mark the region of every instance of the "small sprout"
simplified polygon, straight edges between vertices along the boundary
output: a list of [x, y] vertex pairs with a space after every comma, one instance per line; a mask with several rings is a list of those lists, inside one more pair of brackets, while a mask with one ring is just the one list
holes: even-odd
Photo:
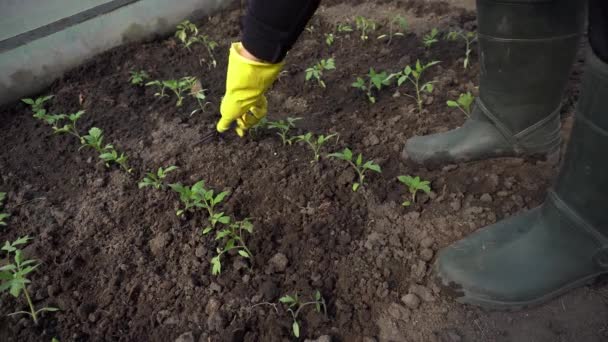
[[300, 337], [300, 324], [298, 320], [299, 315], [302, 309], [307, 306], [314, 305], [316, 311], [320, 313], [322, 309], [325, 315], [327, 315], [327, 309], [325, 301], [320, 292], [316, 291], [314, 295], [314, 299], [311, 301], [302, 303], [299, 299], [297, 293], [294, 295], [285, 295], [278, 300], [287, 306], [287, 311], [291, 314], [293, 322], [292, 325], [292, 332], [295, 337]]
[[185, 212], [199, 208], [206, 209], [208, 213], [208, 220], [211, 224], [204, 228], [202, 233], [205, 235], [212, 231], [218, 223], [227, 224], [230, 222], [230, 217], [223, 214], [223, 212], [216, 212], [215, 207], [222, 202], [229, 193], [228, 191], [221, 192], [216, 195], [212, 189], [206, 189], [204, 180], [200, 180], [191, 187], [185, 186], [179, 183], [168, 185], [172, 190], [178, 193], [184, 208], [176, 211], [176, 216], [183, 216]]
[[431, 190], [430, 185], [430, 181], [421, 180], [419, 176], [413, 177], [407, 175], [402, 176], [397, 177], [399, 181], [407, 186], [411, 195], [411, 200], [406, 200], [401, 204], [406, 207], [416, 202], [416, 194], [418, 191], [422, 191], [428, 194]]
[[326, 33], [325, 36], [325, 41], [328, 46], [332, 46], [335, 40], [335, 37], [333, 33]]
[[268, 117], [264, 117], [257, 123], [248, 131], [251, 136], [259, 136], [261, 131], [265, 130], [269, 128], [269, 122], [267, 118]]
[[321, 60], [313, 66], [306, 69], [305, 81], [308, 81], [314, 78], [317, 82], [322, 88], [326, 88], [325, 82], [322, 79], [324, 71], [333, 70], [335, 69], [335, 62], [333, 57], [328, 59], [323, 59]]
[[[8, 291], [13, 297], [18, 298], [22, 293], [29, 307], [29, 311], [20, 311], [9, 314], [11, 316], [24, 314], [30, 316], [36, 325], [38, 324], [38, 315], [43, 312], [54, 312], [60, 309], [52, 307], [44, 307], [36, 310], [26, 286], [32, 282], [26, 276], [36, 269], [41, 264], [37, 264], [35, 260], [24, 260], [24, 256], [22, 250], [17, 247], [23, 245], [32, 239], [28, 236], [24, 236], [12, 242], [6, 241], [1, 250], [6, 252], [8, 263], [0, 267], [0, 292]], [[9, 262], [12, 255], [13, 262]]]
[[360, 39], [364, 41], [368, 39], [369, 38], [368, 33], [376, 30], [376, 24], [373, 20], [365, 18], [366, 17], [360, 16], [356, 16], [355, 19], [356, 29], [360, 31]]
[[102, 145], [103, 141], [103, 134], [102, 130], [96, 127], [92, 127], [89, 131], [88, 134], [83, 136], [83, 144], [82, 142], [83, 147], [90, 147], [100, 153], [103, 152], [104, 149]]
[[132, 173], [133, 169], [128, 166], [128, 157], [124, 153], [120, 153], [116, 150], [112, 144], [109, 144], [104, 147], [104, 152], [99, 155], [99, 158], [105, 162], [106, 167], [109, 167], [112, 162], [118, 165], [125, 171], [128, 173]]
[[343, 23], [338, 23], [336, 27], [336, 32], [341, 33], [348, 33], [353, 32], [353, 30], [351, 26], [347, 24]]
[[205, 93], [208, 89], [203, 89], [201, 84], [199, 80], [196, 80], [190, 90], [190, 95], [196, 99], [200, 109], [196, 109], [191, 112], [190, 116], [191, 116], [198, 112], [198, 111], [205, 112], [205, 108], [212, 103], [206, 100], [207, 97]]
[[178, 167], [172, 165], [166, 168], [161, 167], [160, 166], [156, 172], [148, 172], [142, 181], [138, 183], [138, 188], [152, 187], [158, 190], [166, 188], [164, 181], [167, 176], [167, 174], [178, 169]]
[[277, 134], [281, 137], [284, 147], [286, 145], [291, 145], [295, 138], [288, 136], [289, 131], [293, 128], [295, 128], [295, 122], [302, 119], [298, 117], [294, 118], [288, 116], [285, 120], [272, 121], [268, 122], [268, 126], [270, 129], [274, 129], [278, 130]]
[[356, 182], [352, 185], [352, 189], [355, 193], [364, 183], [365, 177], [365, 173], [369, 170], [374, 172], [381, 173], [381, 167], [377, 164], [375, 164], [372, 160], [364, 162], [362, 154], [358, 154], [357, 158], [353, 160], [353, 154], [351, 150], [346, 148], [341, 152], [336, 152], [328, 155], [328, 156], [346, 161], [351, 165], [358, 175], [358, 182]]
[[460, 38], [465, 41], [465, 56], [463, 64], [464, 69], [467, 69], [469, 64], [470, 59], [470, 55], [472, 51], [471, 45], [477, 40], [477, 35], [475, 32], [467, 31], [466, 32], [460, 31], [451, 31], [447, 34], [446, 39], [454, 41]]
[[[59, 134], [69, 134], [75, 136], [82, 144], [82, 137], [79, 132], [77, 128], [77, 122], [85, 113], [84, 109], [77, 112], [70, 114], [63, 114], [53, 115], [58, 119], [53, 125], [53, 129], [54, 133]], [[60, 127], [57, 125], [61, 121], [67, 119], [69, 122]]]
[[395, 36], [404, 36], [404, 32], [407, 30], [408, 26], [407, 20], [403, 16], [397, 15], [390, 21], [389, 26], [389, 33], [381, 35], [376, 39], [383, 39], [388, 38], [387, 45], [390, 45], [392, 41]]
[[474, 100], [474, 96], [469, 92], [465, 93], [461, 93], [456, 101], [450, 100], [447, 101], [447, 106], [451, 108], [457, 108], [461, 110], [466, 116], [470, 116], [472, 108], [471, 107]]
[[198, 34], [199, 32], [197, 26], [188, 20], [185, 20], [177, 25], [176, 29], [175, 36], [183, 45], [186, 49], [190, 50], [190, 46], [198, 41]]
[[48, 96], [44, 96], [34, 99], [28, 98], [22, 99], [22, 103], [23, 102], [31, 106], [31, 108], [34, 114], [33, 116], [36, 118], [41, 119], [45, 116], [47, 112], [45, 108], [44, 107], [45, 102], [46, 102], [50, 100], [55, 96], [53, 95], [46, 95]]
[[159, 87], [159, 91], [154, 94], [154, 96], [159, 97], [163, 97], [168, 96], [165, 92], [166, 88], [165, 81], [158, 80], [154, 80], [146, 83], [145, 86], [155, 86]]
[[196, 25], [187, 20], [186, 20], [177, 25], [177, 29], [175, 33], [175, 37], [181, 42], [186, 49], [190, 50], [190, 46], [196, 43], [200, 43], [204, 45], [207, 50], [210, 60], [208, 62], [204, 59], [201, 61], [205, 61], [209, 67], [216, 67], [217, 63], [213, 51], [218, 46], [217, 42], [210, 39], [207, 35], [199, 34], [199, 31]]
[[225, 242], [223, 248], [217, 248], [217, 255], [211, 259], [212, 271], [213, 276], [221, 273], [222, 268], [221, 259], [222, 255], [232, 250], [236, 250], [239, 256], [251, 260], [253, 255], [247, 246], [243, 237], [243, 231], [253, 235], [253, 225], [249, 219], [246, 219], [234, 222], [228, 225], [228, 227], [217, 232], [216, 235], [215, 240], [222, 240]]
[[81, 141], [82, 148], [84, 147], [88, 147], [92, 148], [99, 153], [99, 158], [105, 162], [106, 167], [109, 167], [111, 163], [115, 163], [128, 173], [132, 173], [132, 169], [128, 165], [128, 157], [123, 153], [119, 153], [112, 144], [103, 145], [103, 134], [102, 130], [96, 127], [92, 127], [89, 131], [87, 135], [82, 136]]
[[304, 142], [309, 145], [314, 154], [314, 159], [310, 162], [313, 163], [319, 161], [320, 157], [320, 150], [323, 145], [332, 138], [337, 135], [337, 133], [331, 134], [327, 136], [323, 135], [319, 135], [316, 139], [310, 131], [304, 135], [300, 135], [295, 138], [299, 141]]
[[187, 76], [180, 79], [169, 80], [165, 80], [161, 81], [157, 80], [146, 83], [146, 86], [156, 86], [160, 88], [159, 92], [155, 93], [154, 95], [162, 98], [166, 96], [165, 91], [166, 89], [170, 89], [175, 94], [177, 98], [176, 107], [181, 107], [185, 96], [184, 94], [187, 92], [191, 93], [192, 89], [195, 85], [197, 83], [197, 79], [195, 77]]
[[147, 72], [142, 70], [138, 71], [132, 70], [131, 72], [130, 70], [130, 75], [129, 80], [132, 85], [136, 85], [143, 86], [145, 81], [149, 79], [150, 77]]
[[373, 88], [375, 87], [378, 92], [385, 86], [389, 86], [391, 82], [391, 78], [387, 76], [387, 73], [385, 72], [376, 73], [374, 69], [370, 67], [370, 70], [367, 76], [368, 80], [367, 83], [362, 77], [357, 77], [356, 81], [350, 85], [353, 87], [359, 89], [365, 92], [367, 96], [370, 103], [376, 103], [376, 98], [373, 94]]
[[219, 45], [216, 41], [213, 40], [209, 37], [205, 35], [200, 35], [199, 37], [199, 41], [204, 45], [207, 51], [210, 60], [208, 61], [203, 58], [201, 61], [206, 62], [209, 68], [212, 67], [217, 67], [217, 61], [215, 58], [214, 52], [215, 48]]
[[423, 73], [429, 68], [441, 62], [438, 61], [434, 61], [423, 65], [418, 59], [413, 69], [409, 64], [401, 72], [389, 75], [389, 78], [397, 77], [398, 79], [397, 83], [400, 87], [404, 82], [408, 81], [414, 86], [416, 94], [415, 96], [407, 94], [403, 94], [416, 100], [420, 114], [422, 113], [423, 105], [422, 93], [432, 93], [434, 88], [432, 81], [422, 83], [421, 81]]
[[[7, 224], [7, 220], [10, 216], [9, 214], [0, 212], [0, 227], [8, 225]], [[2, 210], [5, 204], [6, 197], [6, 193], [4, 192], [0, 192], [0, 210]]]
[[437, 28], [433, 28], [431, 31], [423, 36], [423, 44], [426, 48], [430, 48], [431, 46], [439, 41], [438, 38], [438, 34], [439, 32]]

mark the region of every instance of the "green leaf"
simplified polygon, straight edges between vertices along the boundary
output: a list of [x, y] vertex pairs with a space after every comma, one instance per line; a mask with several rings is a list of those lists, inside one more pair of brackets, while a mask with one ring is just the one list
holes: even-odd
[[245, 258], [250, 258], [250, 255], [244, 250], [240, 250], [239, 249], [238, 254]]
[[446, 103], [448, 107], [455, 108], [457, 108], [459, 106], [457, 102], [452, 100], [448, 100]]
[[355, 192], [357, 191], [360, 186], [361, 185], [357, 182], [356, 182], [354, 183], [353, 183], [352, 187], [352, 191]]
[[221, 264], [220, 257], [219, 255], [211, 259], [212, 269], [212, 273], [213, 275], [217, 275], [221, 273]]
[[405, 200], [402, 204], [402, 206], [407, 207], [411, 205], [411, 202], [406, 200], [406, 202]]
[[12, 296], [16, 298], [18, 297], [28, 281], [25, 279], [15, 279], [9, 282], [11, 287], [10, 288], [9, 292]]
[[363, 158], [361, 153], [359, 153], [355, 163], [358, 167], [359, 166], [362, 164]]
[[296, 301], [296, 300], [293, 296], [287, 295], [286, 295], [282, 297], [278, 300], [282, 303], [288, 304], [291, 303], [295, 303]]
[[0, 267], [0, 272], [11, 271], [15, 270], [16, 268], [16, 266], [12, 264], [10, 264]]
[[316, 291], [314, 296], [315, 300], [320, 301], [322, 298], [320, 291], [316, 290], [318, 291]]
[[226, 196], [230, 193], [229, 191], [225, 191], [220, 193], [214, 198], [213, 203], [216, 204], [222, 202]]
[[218, 218], [218, 222], [222, 223], [223, 224], [229, 224], [230, 222], [230, 217], [228, 216], [222, 216]]
[[205, 235], [212, 231], [213, 229], [213, 227], [209, 226], [205, 228], [204, 228], [202, 232], [203, 235]]
[[35, 103], [33, 99], [29, 98], [25, 98], [25, 99], [20, 100], [25, 103], [30, 105], [34, 105], [34, 103]]
[[26, 244], [29, 240], [33, 239], [27, 235], [19, 238], [11, 244], [14, 246]]
[[372, 163], [374, 162], [369, 161], [365, 164], [364, 168], [379, 173], [381, 173], [381, 168], [379, 165]]
[[299, 325], [297, 321], [294, 321], [292, 327], [293, 333], [295, 337], [300, 337], [300, 329]]
[[218, 240], [223, 238], [231, 234], [231, 231], [227, 229], [223, 230], [222, 230], [217, 233], [216, 236], [215, 240]]

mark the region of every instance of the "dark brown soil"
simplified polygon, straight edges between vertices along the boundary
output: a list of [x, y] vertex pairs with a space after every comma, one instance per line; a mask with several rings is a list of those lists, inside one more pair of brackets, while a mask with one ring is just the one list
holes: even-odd
[[[26, 252], [43, 263], [29, 287], [37, 305], [54, 305], [62, 311], [44, 315], [38, 327], [24, 318], [5, 318], [6, 314], [24, 308], [25, 302], [1, 295], [0, 341], [50, 341], [53, 336], [63, 341], [171, 341], [190, 331], [194, 341], [292, 341], [290, 317], [283, 306], [257, 305], [295, 292], [308, 299], [318, 288], [328, 303], [328, 317], [306, 309], [301, 316], [302, 337], [313, 339], [328, 334], [336, 341], [603, 341], [608, 340], [608, 288], [599, 285], [583, 288], [538, 308], [515, 313], [490, 312], [457, 304], [430, 281], [434, 252], [477, 229], [539, 204], [557, 169], [543, 163], [519, 159], [503, 159], [429, 169], [408, 167], [399, 158], [400, 150], [408, 137], [451, 129], [463, 123], [465, 116], [445, 107], [446, 100], [466, 91], [476, 92], [478, 66], [476, 54], [468, 71], [461, 68], [465, 44], [443, 41], [426, 50], [417, 34], [437, 25], [443, 32], [452, 27], [475, 29], [474, 14], [439, 3], [384, 1], [328, 1], [313, 20], [314, 32], [305, 32], [287, 59], [286, 71], [268, 94], [271, 119], [299, 115], [298, 132], [339, 133], [339, 141], [326, 147], [326, 153], [348, 146], [382, 165], [382, 175], [369, 175], [367, 187], [354, 194], [349, 188], [355, 174], [342, 163], [326, 159], [311, 165], [311, 153], [304, 145], [283, 146], [275, 133], [262, 131], [243, 140], [230, 133], [220, 140], [201, 143], [203, 135], [213, 130], [223, 89], [228, 45], [238, 39], [240, 9], [219, 15], [200, 25], [201, 30], [220, 42], [217, 68], [209, 70], [199, 59], [206, 54], [201, 45], [188, 52], [171, 39], [117, 47], [69, 73], [43, 93], [56, 95], [49, 108], [53, 113], [87, 110], [80, 127], [98, 126], [104, 130], [107, 139], [129, 155], [134, 172], [132, 177], [117, 169], [104, 167], [90, 150], [79, 150], [77, 140], [51, 134], [49, 127], [35, 120], [21, 102], [0, 109], [0, 191], [9, 192], [7, 210], [12, 215], [8, 228], [0, 231], [0, 238], [5, 241], [28, 234], [34, 237]], [[180, 220], [174, 213], [179, 204], [176, 193], [136, 187], [146, 171], [173, 164], [180, 167], [169, 180], [188, 184], [203, 179], [213, 188], [232, 191], [222, 210], [240, 219], [250, 217], [255, 225], [255, 234], [247, 241], [254, 255], [251, 270], [236, 256], [226, 256], [223, 274], [211, 277], [209, 262], [217, 245], [212, 237], [200, 235], [206, 217], [199, 212]], [[365, 75], [370, 67], [394, 72], [417, 59], [442, 61], [427, 76], [436, 81], [434, 94], [426, 98], [425, 111], [419, 115], [413, 102], [392, 86], [378, 94], [378, 103], [370, 105], [363, 94], [350, 87], [356, 76]], [[384, 24], [398, 11], [410, 19], [412, 33], [396, 38], [390, 46], [373, 38], [363, 43], [355, 34], [339, 37], [331, 48], [325, 45], [323, 36], [338, 21], [358, 15], [372, 16]], [[155, 79], [199, 76], [212, 104], [205, 113], [190, 114], [198, 105], [190, 98], [178, 109], [173, 98], [156, 98], [152, 89], [129, 85], [128, 78], [130, 69], [144, 69]], [[394, 179], [401, 174], [418, 175], [432, 182], [433, 192], [408, 209], [400, 206], [407, 190]], [[326, 91], [304, 81], [304, 70], [321, 58], [335, 57], [337, 70], [325, 73]], [[576, 66], [563, 109], [566, 133], [576, 98], [581, 65]], [[411, 290], [425, 298], [417, 309], [407, 308], [400, 299]], [[275, 262], [279, 252], [289, 260], [286, 270]]]

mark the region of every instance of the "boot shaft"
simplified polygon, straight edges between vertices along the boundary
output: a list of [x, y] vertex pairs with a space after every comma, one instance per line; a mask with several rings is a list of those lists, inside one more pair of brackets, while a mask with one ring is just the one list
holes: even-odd
[[574, 124], [563, 165], [555, 187], [555, 192], [569, 207], [608, 239], [608, 155], [606, 151], [608, 147], [608, 65], [591, 52], [587, 56], [587, 69], [582, 83], [581, 92]]
[[558, 116], [563, 91], [568, 79], [569, 71], [574, 60], [586, 18], [586, 1], [560, 0], [513, 0], [509, 1], [477, 0], [481, 73], [480, 78], [480, 106], [486, 116], [508, 135], [513, 136], [537, 124], [550, 116]]

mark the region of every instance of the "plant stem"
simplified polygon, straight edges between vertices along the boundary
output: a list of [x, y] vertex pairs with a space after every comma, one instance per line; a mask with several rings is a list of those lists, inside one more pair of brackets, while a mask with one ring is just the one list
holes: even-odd
[[[26, 299], [33, 319], [35, 324], [38, 325], [37, 315], [34, 307], [28, 292], [26, 288], [26, 286], [24, 286], [23, 289], [24, 294]], [[21, 267], [19, 267], [19, 271], [21, 271]]]
[[363, 186], [364, 176], [363, 172], [351, 161], [350, 160], [346, 160], [355, 170], [358, 174], [359, 178], [359, 182], [360, 186]]

